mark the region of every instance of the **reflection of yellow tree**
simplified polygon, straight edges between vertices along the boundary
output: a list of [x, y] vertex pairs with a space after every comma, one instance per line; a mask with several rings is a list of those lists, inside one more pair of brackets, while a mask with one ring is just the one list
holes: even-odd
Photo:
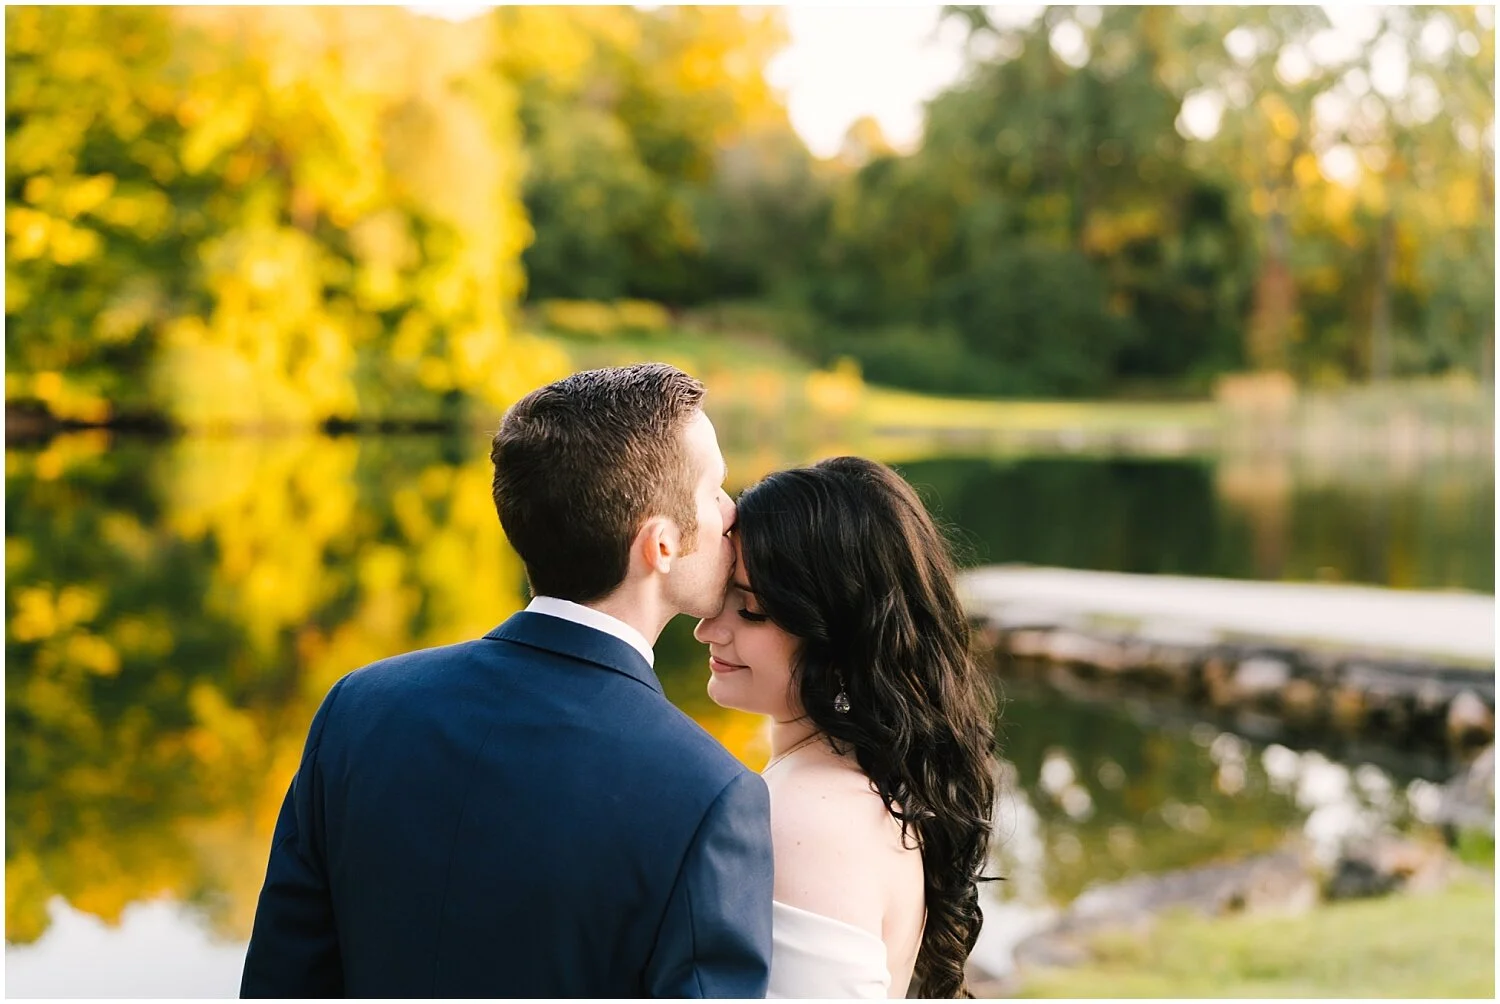
[[13, 518], [7, 543], [8, 855], [7, 933], [11, 941], [35, 939], [46, 927], [45, 903], [54, 893], [110, 921], [131, 901], [165, 894], [204, 905], [223, 934], [245, 935], [275, 816], [316, 705], [335, 678], [377, 657], [483, 633], [521, 604], [522, 575], [490, 505], [486, 459], [455, 467], [430, 448], [405, 457], [383, 444], [338, 440], [185, 440], [151, 461], [149, 478], [135, 479], [84, 449], [7, 457]]
[[[47, 898], [60, 892], [82, 908], [114, 920], [127, 902], [167, 892], [192, 893], [190, 856], [180, 838], [157, 821], [192, 812], [202, 796], [192, 789], [197, 771], [185, 729], [190, 713], [182, 677], [168, 667], [203, 651], [207, 643], [235, 640], [232, 626], [207, 617], [183, 626], [172, 615], [171, 596], [192, 595], [202, 584], [199, 566], [177, 541], [149, 524], [136, 493], [143, 479], [110, 464], [130, 465], [139, 455], [92, 454], [86, 443], [56, 446], [36, 456], [8, 456], [7, 589], [7, 935], [13, 940], [30, 940], [45, 930]], [[117, 499], [109, 509], [99, 504], [96, 489]]]
[[[167, 448], [101, 451], [98, 440], [64, 438], [42, 453], [8, 453], [7, 622], [7, 939], [33, 941], [47, 929], [46, 902], [55, 895], [112, 923], [130, 902], [162, 896], [198, 905], [223, 937], [247, 937], [274, 822], [316, 706], [336, 678], [371, 661], [408, 650], [480, 636], [522, 605], [523, 573], [504, 538], [490, 500], [487, 458], [451, 463], [431, 441], [282, 438], [258, 440], [186, 439]], [[667, 692], [752, 767], [765, 759], [760, 720], [713, 707], [702, 694], [701, 652], [688, 645], [663, 654]]]
[[282, 631], [304, 622], [338, 585], [323, 571], [332, 564], [333, 550], [357, 528], [360, 515], [353, 474], [359, 448], [353, 440], [216, 439], [184, 441], [172, 451], [171, 493], [165, 521], [167, 530], [186, 541], [212, 540], [218, 559], [206, 605], [241, 618], [262, 654], [271, 654]]
[[[314, 440], [276, 445], [239, 477], [237, 490], [222, 492], [210, 507], [184, 507], [173, 514], [184, 525], [202, 525], [219, 542], [221, 554], [243, 556], [236, 564], [222, 559], [217, 569], [216, 594], [241, 607], [251, 638], [278, 639], [292, 647], [299, 672], [296, 700], [274, 709], [270, 744], [249, 741], [223, 753], [223, 735], [253, 735], [253, 727], [234, 730], [233, 713], [221, 699], [204, 697], [198, 735], [226, 760], [225, 766], [257, 781], [250, 807], [250, 831], [221, 825], [199, 829], [237, 871], [258, 876], [280, 801], [300, 753], [304, 730], [318, 702], [335, 679], [369, 662], [407, 650], [479, 636], [521, 605], [522, 572], [517, 558], [505, 542], [489, 498], [489, 462], [481, 456], [459, 467], [433, 459], [387, 466], [379, 443], [365, 450], [376, 455], [362, 466], [359, 448], [351, 441]], [[247, 931], [258, 881], [230, 896], [235, 931]], [[196, 469], [202, 484], [226, 485], [237, 458], [221, 452], [217, 464]], [[372, 468], [373, 482], [364, 480], [361, 467]], [[272, 484], [285, 486], [278, 492], [264, 492]], [[235, 846], [234, 833], [249, 838]], [[330, 605], [342, 612], [328, 617]]]

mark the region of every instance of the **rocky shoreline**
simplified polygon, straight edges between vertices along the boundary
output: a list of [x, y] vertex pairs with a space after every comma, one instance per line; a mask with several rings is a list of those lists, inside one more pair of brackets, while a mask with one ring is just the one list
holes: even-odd
[[1343, 846], [1334, 860], [1314, 854], [1297, 838], [1271, 853], [1095, 886], [1065, 906], [1030, 912], [1008, 941], [999, 938], [971, 960], [971, 985], [977, 996], [1010, 996], [1019, 990], [1026, 971], [1090, 965], [1093, 939], [1106, 932], [1147, 930], [1159, 917], [1185, 910], [1208, 918], [1238, 913], [1298, 913], [1338, 900], [1434, 889], [1474, 870], [1459, 863], [1451, 847], [1473, 830], [1494, 836], [1495, 687], [1492, 598], [1467, 594], [1407, 593], [1395, 590], [1236, 582], [1009, 567], [971, 570], [961, 586], [980, 645], [1002, 687], [1049, 689], [1077, 700], [1120, 703], [1152, 719], [1209, 721], [1249, 739], [1324, 750], [1341, 760], [1391, 764], [1403, 773], [1446, 783], [1423, 840], [1386, 834]]
[[964, 573], [964, 587], [970, 615], [1001, 679], [1027, 678], [1070, 693], [1097, 696], [1138, 694], [1148, 699], [1169, 698], [1232, 720], [1236, 729], [1257, 737], [1281, 732], [1369, 739], [1387, 746], [1434, 754], [1456, 766], [1495, 741], [1493, 598], [1352, 587], [1328, 587], [1023, 568], [985, 568]]
[[1292, 648], [1288, 646], [1247, 642], [1176, 643], [1145, 638], [1133, 633], [1042, 626], [1002, 628], [981, 622], [979, 635], [1001, 678], [1030, 678], [1065, 691], [1091, 691], [1098, 697], [1114, 692], [1170, 697], [1233, 718], [1242, 730], [1253, 735], [1269, 731], [1328, 732], [1419, 750], [1462, 761], [1493, 742], [1495, 730], [1494, 672], [1438, 662]]

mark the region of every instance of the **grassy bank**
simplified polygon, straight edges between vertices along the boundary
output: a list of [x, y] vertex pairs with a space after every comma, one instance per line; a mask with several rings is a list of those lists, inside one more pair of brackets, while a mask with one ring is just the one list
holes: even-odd
[[1351, 386], [1334, 391], [1297, 388], [1284, 373], [1229, 375], [1214, 400], [1133, 400], [983, 399], [925, 394], [866, 383], [850, 361], [823, 372], [769, 330], [718, 326], [700, 329], [690, 323], [649, 334], [569, 335], [543, 329], [542, 336], [557, 343], [580, 369], [651, 359], [665, 360], [704, 378], [720, 408], [769, 417], [801, 418], [807, 404], [817, 417], [837, 419], [840, 435], [878, 443], [893, 456], [959, 449], [992, 454], [1015, 450], [1142, 451], [1154, 454], [1210, 453], [1228, 445], [1254, 451], [1296, 448], [1325, 456], [1448, 453], [1467, 457], [1492, 453], [1493, 397], [1469, 380], [1439, 377], [1378, 386]]
[[1216, 425], [1217, 407], [1211, 402], [1062, 401], [1043, 400], [979, 400], [938, 397], [874, 386], [867, 388], [865, 419], [878, 430], [1000, 428], [1021, 431], [1076, 430], [1082, 432], [1160, 432], [1167, 431], [1212, 432]]
[[579, 368], [619, 365], [655, 358], [678, 366], [703, 377], [718, 400], [740, 403], [744, 400], [781, 412], [780, 397], [799, 395], [809, 379], [842, 375], [850, 406], [839, 410], [864, 433], [882, 438], [921, 437], [925, 435], [1004, 432], [1013, 435], [1065, 432], [1093, 435], [1151, 435], [1186, 436], [1213, 435], [1219, 412], [1212, 402], [993, 400], [935, 396], [867, 384], [850, 368], [820, 371], [773, 336], [759, 334], [702, 333], [690, 330], [671, 330], [651, 335], [616, 335], [604, 339], [543, 333], [564, 348]]
[[1493, 997], [1495, 988], [1494, 891], [1492, 883], [1472, 878], [1433, 894], [1414, 894], [1324, 905], [1298, 917], [1236, 916], [1213, 919], [1181, 915], [1164, 918], [1149, 934], [1112, 934], [1095, 942], [1097, 961], [1086, 967], [1027, 974], [1019, 996], [1041, 998], [1158, 997]]
[[588, 368], [621, 365], [648, 359], [665, 361], [694, 371], [727, 368], [761, 368], [797, 377], [813, 371], [814, 367], [775, 337], [761, 334], [709, 334], [688, 329], [674, 328], [651, 334], [619, 333], [603, 337], [573, 335], [542, 329], [536, 333], [564, 348], [577, 368]]

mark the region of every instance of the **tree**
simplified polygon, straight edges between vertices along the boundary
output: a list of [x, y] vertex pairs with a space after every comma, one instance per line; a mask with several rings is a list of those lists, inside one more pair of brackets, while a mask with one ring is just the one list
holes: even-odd
[[336, 417], [436, 417], [460, 397], [497, 407], [559, 367], [556, 355], [508, 352], [507, 307], [522, 285], [518, 257], [528, 234], [518, 198], [520, 159], [511, 99], [503, 83], [479, 72], [487, 60], [483, 35], [396, 9], [289, 9], [30, 8], [7, 11], [7, 400], [36, 399], [60, 417], [96, 421], [114, 412], [165, 413], [183, 425], [309, 424]]
[[[963, 15], [996, 54], [976, 60], [964, 79], [929, 103], [923, 146], [912, 155], [876, 157], [849, 175], [836, 196], [826, 275], [815, 301], [828, 316], [845, 325], [913, 324], [953, 334], [916, 341], [887, 367], [867, 350], [889, 339], [848, 340], [872, 376], [887, 368], [930, 373], [934, 354], [946, 359], [941, 378], [972, 393], [1097, 395], [1121, 379], [1184, 379], [1232, 361], [1243, 286], [1242, 235], [1222, 189], [1186, 163], [1185, 141], [1174, 127], [1180, 101], [1161, 80], [1175, 55], [1172, 22], [1153, 10], [1110, 9], [1085, 34], [1078, 8], [1053, 7], [1028, 25], [995, 26], [981, 11]], [[1070, 29], [1094, 56], [1064, 58], [1053, 40]]]
[[[712, 7], [614, 8], [506, 8], [490, 15], [499, 46], [496, 73], [516, 85], [530, 159], [524, 198], [537, 235], [524, 257], [531, 299], [636, 297], [684, 304], [761, 281], [744, 277], [743, 242], [726, 233], [729, 222], [742, 218], [732, 202], [747, 196], [744, 174], [761, 166], [761, 155], [791, 133], [784, 110], [764, 79], [764, 65], [785, 39], [778, 17], [771, 12]], [[766, 268], [776, 257], [771, 247], [761, 247], [759, 267]], [[774, 154], [766, 168], [774, 177], [782, 154]]]

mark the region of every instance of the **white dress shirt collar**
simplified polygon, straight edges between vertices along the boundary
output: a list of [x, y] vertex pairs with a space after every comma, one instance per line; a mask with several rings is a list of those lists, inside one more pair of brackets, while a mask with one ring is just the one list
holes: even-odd
[[643, 635], [633, 627], [612, 616], [575, 602], [548, 596], [536, 596], [528, 605], [525, 611], [547, 615], [570, 621], [605, 633], [624, 641], [638, 651], [648, 664], [654, 668], [654, 651]]

